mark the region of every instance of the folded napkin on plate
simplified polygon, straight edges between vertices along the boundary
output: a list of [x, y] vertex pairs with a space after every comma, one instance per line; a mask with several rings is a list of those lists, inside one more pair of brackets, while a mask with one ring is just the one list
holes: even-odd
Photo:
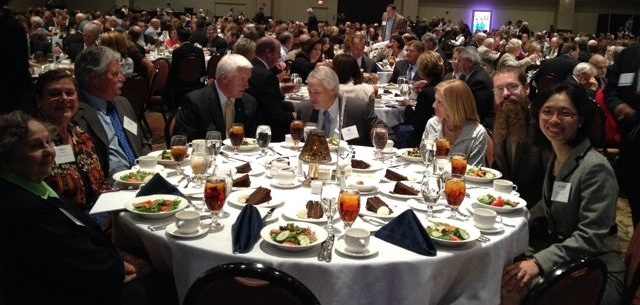
[[234, 253], [245, 253], [249, 252], [260, 238], [260, 232], [263, 227], [263, 222], [260, 214], [257, 208], [252, 205], [245, 205], [241, 211], [235, 222], [232, 226], [232, 244]]
[[175, 186], [169, 182], [163, 177], [160, 174], [156, 173], [149, 181], [142, 186], [136, 195], [136, 197], [143, 196], [159, 194], [167, 194], [174, 195], [186, 198], [184, 194], [178, 190], [176, 186]]
[[397, 217], [381, 228], [375, 233], [375, 237], [398, 246], [419, 254], [427, 256], [435, 256], [437, 252], [435, 247], [431, 239], [427, 234], [425, 229], [413, 211], [409, 209], [397, 216]]

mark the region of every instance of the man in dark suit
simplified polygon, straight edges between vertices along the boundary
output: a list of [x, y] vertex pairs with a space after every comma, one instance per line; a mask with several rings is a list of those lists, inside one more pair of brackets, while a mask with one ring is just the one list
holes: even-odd
[[440, 55], [444, 62], [445, 66], [445, 72], [448, 73], [453, 71], [451, 63], [446, 59], [448, 59], [443, 49], [439, 47], [438, 36], [433, 33], [426, 33], [421, 39], [425, 45], [425, 50], [428, 50], [436, 52]]
[[218, 35], [217, 28], [212, 25], [206, 27], [206, 31], [207, 43], [202, 46], [208, 48], [211, 55], [217, 53], [221, 54], [225, 54], [227, 50], [227, 45], [224, 39]]
[[[354, 127], [357, 129], [358, 137], [346, 141], [352, 145], [357, 145], [372, 146], [371, 137], [371, 129], [377, 124], [383, 124], [374, 113], [374, 100], [356, 100], [356, 99], [344, 101], [339, 98], [339, 80], [336, 74], [331, 68], [324, 66], [317, 66], [310, 74], [307, 79], [310, 101], [301, 102], [297, 107], [298, 113], [298, 118], [303, 121], [317, 123], [318, 128], [324, 130], [327, 137], [338, 137], [343, 134], [344, 129]], [[339, 121], [343, 121], [341, 127]]]
[[312, 8], [308, 8], [306, 11], [308, 15], [307, 27], [310, 34], [313, 31], [319, 32], [318, 25], [318, 20]]
[[[205, 21], [201, 20], [197, 20], [195, 24], [196, 28], [192, 31], [190, 36], [189, 41], [194, 44], [197, 43], [201, 46], [206, 46], [206, 45], [208, 41], [205, 31], [206, 24]], [[181, 42], [185, 41], [187, 40], [181, 40]]]
[[248, 88], [248, 81], [251, 76], [252, 64], [242, 55], [234, 54], [224, 55], [218, 64], [216, 72], [216, 78], [213, 86], [207, 87], [190, 92], [183, 99], [183, 106], [176, 115], [176, 124], [173, 133], [186, 135], [189, 140], [205, 138], [207, 131], [220, 131], [223, 139], [227, 137], [231, 123], [243, 123], [246, 137], [255, 137], [256, 125], [257, 120], [256, 115], [257, 105], [256, 100], [244, 91]]
[[[185, 94], [193, 90], [203, 87], [204, 85], [200, 78], [206, 75], [205, 61], [202, 49], [195, 46], [189, 40], [189, 31], [185, 28], [180, 28], [178, 31], [178, 38], [181, 45], [172, 52], [172, 57], [171, 66], [169, 74], [169, 87], [173, 89], [173, 101], [172, 109], [177, 108], [175, 104], [179, 102]], [[190, 56], [195, 56], [200, 62], [198, 65], [200, 71], [196, 73], [201, 77], [191, 80], [185, 80], [180, 77], [180, 72], [183, 59]]]
[[494, 102], [493, 85], [492, 80], [481, 66], [481, 60], [476, 48], [470, 46], [466, 47], [457, 47], [454, 49], [453, 60], [457, 62], [458, 68], [462, 75], [462, 78], [470, 88], [475, 98], [478, 114], [483, 125], [490, 130], [493, 128], [494, 112], [493, 106]]
[[98, 38], [102, 31], [101, 27], [97, 24], [92, 22], [88, 22], [83, 26], [82, 31], [82, 40], [75, 40], [77, 41], [70, 40], [68, 44], [65, 44], [65, 52], [69, 57], [70, 60], [75, 61], [76, 57], [85, 49], [92, 46], [96, 46]]
[[605, 88], [606, 103], [617, 122], [622, 141], [618, 167], [621, 171], [619, 181], [623, 193], [627, 196], [632, 212], [634, 227], [640, 220], [640, 190], [637, 184], [637, 177], [640, 170], [640, 129], [640, 121], [638, 113], [640, 109], [640, 67], [640, 45], [636, 45], [623, 50], [618, 56], [614, 66], [609, 71], [608, 84]]
[[364, 53], [366, 42], [366, 40], [364, 36], [360, 34], [355, 34], [352, 39], [351, 50], [351, 55], [355, 58], [358, 65], [363, 72], [364, 73], [377, 73], [377, 66], [375, 62]]
[[389, 82], [396, 83], [399, 77], [405, 77], [405, 79], [410, 80], [417, 81], [421, 79], [417, 70], [417, 61], [419, 57], [425, 50], [424, 43], [418, 40], [414, 40], [407, 43], [405, 48], [406, 52], [406, 59], [401, 60], [397, 62], [394, 66], [393, 72]]
[[272, 141], [276, 142], [280, 141], [284, 141], [285, 135], [289, 132], [290, 124], [295, 116], [295, 110], [292, 104], [284, 102], [284, 96], [282, 92], [286, 92], [296, 88], [290, 84], [286, 84], [280, 85], [277, 76], [270, 70], [280, 60], [280, 42], [276, 39], [272, 37], [263, 37], [256, 42], [256, 57], [252, 60], [253, 68], [251, 76], [249, 80], [249, 87], [246, 92], [257, 99], [258, 105], [258, 123], [271, 126], [272, 132]]
[[[136, 164], [136, 158], [145, 153], [143, 149], [144, 134], [138, 123], [137, 115], [126, 98], [119, 96], [122, 85], [125, 79], [120, 71], [119, 56], [116, 52], [107, 47], [99, 46], [88, 48], [79, 55], [75, 64], [75, 75], [82, 93], [80, 97], [79, 109], [74, 119], [91, 137], [93, 142], [106, 178], [110, 178], [113, 173], [130, 168]], [[104, 69], [100, 68], [102, 62], [109, 62]]]

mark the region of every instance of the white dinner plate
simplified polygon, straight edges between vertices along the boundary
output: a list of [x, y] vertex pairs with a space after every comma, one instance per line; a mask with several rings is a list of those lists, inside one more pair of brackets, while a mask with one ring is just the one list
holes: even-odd
[[[428, 212], [428, 208], [427, 204], [423, 201], [418, 200], [414, 199], [406, 200], [406, 204], [410, 206], [411, 208], [416, 210]], [[432, 210], [435, 211], [439, 211], [445, 209], [444, 205], [440, 204], [435, 204], [437, 205], [434, 205]]]
[[[524, 208], [526, 208], [527, 204], [525, 200], [519, 197], [504, 193], [497, 192], [493, 190], [489, 189], [490, 190], [475, 191], [473, 196], [471, 196], [474, 207], [486, 208], [495, 211], [499, 213], [509, 213], [519, 211]], [[487, 204], [483, 204], [478, 201], [478, 197], [490, 194], [495, 197], [501, 197], [518, 203], [516, 207], [500, 207], [494, 206]]]
[[363, 193], [375, 191], [379, 182], [379, 178], [372, 177], [368, 177], [361, 175], [351, 175], [346, 179], [346, 183], [347, 187], [354, 188]]
[[480, 167], [480, 170], [488, 172], [494, 175], [494, 177], [490, 178], [484, 177], [480, 177], [469, 175], [468, 174], [472, 168], [476, 168], [474, 167], [468, 167], [467, 172], [464, 177], [467, 181], [478, 183], [487, 183], [491, 182], [496, 179], [498, 179], [502, 177], [502, 173], [497, 170], [486, 167]]
[[[401, 171], [397, 168], [394, 168], [390, 169], [407, 177], [407, 181], [419, 183], [423, 178], [423, 174], [413, 172]], [[393, 181], [388, 179], [383, 176], [381, 179], [381, 182], [391, 182], [395, 183], [397, 181]]]
[[[172, 159], [163, 159], [162, 160], [161, 155], [164, 150], [159, 150], [157, 151], [153, 151], [147, 154], [149, 156], [154, 156], [158, 158], [158, 164], [164, 166], [170, 167], [174, 167], [176, 166], [176, 162]], [[183, 164], [188, 161], [187, 160], [185, 157], [185, 160], [180, 164]], [[187, 157], [189, 156], [188, 154]]]
[[369, 173], [378, 171], [382, 169], [383, 169], [383, 164], [378, 161], [372, 160], [361, 160], [369, 164], [370, 166], [369, 168], [363, 169], [352, 168], [352, 171], [356, 173]]
[[[420, 199], [422, 198], [420, 194], [416, 195], [411, 195], [397, 194], [392, 192], [394, 188], [395, 184], [395, 182], [393, 183], [386, 183], [382, 184], [379, 186], [380, 192], [386, 195], [394, 198], [405, 199]], [[416, 183], [412, 183], [404, 181], [403, 183], [414, 188], [414, 189], [419, 190], [420, 185]]]
[[426, 220], [425, 228], [435, 222], [443, 223], [457, 227], [464, 230], [469, 234], [469, 238], [467, 240], [455, 241], [446, 240], [434, 237], [429, 235], [432, 240], [437, 243], [441, 245], [452, 247], [456, 247], [468, 244], [474, 242], [480, 236], [480, 232], [473, 224], [454, 220], [448, 219], [439, 219], [435, 220]]
[[389, 220], [394, 218], [398, 215], [404, 211], [399, 209], [398, 207], [388, 203], [387, 204], [392, 211], [393, 209], [393, 212], [389, 215], [379, 215], [373, 212], [366, 209], [366, 199], [361, 205], [361, 209], [360, 214], [385, 220]]
[[299, 187], [301, 184], [301, 182], [296, 179], [293, 180], [291, 184], [282, 184], [278, 183], [276, 179], [272, 179], [270, 185], [278, 188], [287, 189], [291, 189]]
[[[317, 225], [311, 223], [303, 222], [280, 222], [265, 226], [260, 232], [262, 239], [266, 242], [280, 249], [291, 252], [297, 252], [307, 250], [319, 245], [327, 239], [328, 235], [327, 231], [323, 228]], [[288, 223], [292, 223], [300, 227], [307, 228], [314, 232], [316, 237], [316, 241], [308, 245], [302, 246], [283, 245], [277, 242], [272, 239], [270, 234], [271, 230], [277, 229], [281, 226], [287, 225]]]
[[[300, 208], [296, 210], [296, 209], [289, 208], [284, 210], [282, 214], [284, 216], [288, 219], [301, 222], [317, 223], [321, 224], [325, 224], [327, 223], [327, 219], [326, 215], [323, 215], [323, 217], [317, 219], [313, 218], [302, 218], [298, 217], [297, 212], [298, 214], [298, 210], [306, 210], [304, 206], [300, 206]], [[335, 213], [333, 218], [335, 221], [336, 217]]]
[[[255, 191], [255, 189], [246, 189], [233, 192], [228, 196], [227, 201], [231, 204], [238, 207], [243, 208], [246, 204], [246, 199], [249, 195]], [[261, 208], [268, 208], [275, 207], [279, 206], [283, 204], [283, 200], [275, 196], [273, 190], [272, 190], [271, 194], [272, 200], [255, 206]]]
[[[139, 186], [147, 182], [156, 173], [152, 171], [140, 170], [141, 171], [137, 170], [130, 169], [132, 170], [126, 170], [120, 171], [114, 174], [112, 177], [115, 181], [124, 185], [131, 186]], [[141, 172], [147, 174], [145, 177], [142, 181], [130, 181], [122, 179], [123, 176], [136, 172]]]
[[[155, 166], [153, 170], [155, 172], [161, 172], [163, 171], [165, 167], [159, 164]], [[135, 165], [130, 169], [135, 170], [143, 170], [147, 171], [151, 169], [142, 169], [138, 166], [140, 165]]]
[[[244, 144], [239, 146], [238, 150], [241, 151], [250, 151], [260, 148], [258, 147], [256, 139], [252, 138], [244, 138], [243, 144], [244, 143], [246, 142], [250, 144]], [[231, 143], [230, 139], [226, 139], [222, 142], [228, 150], [229, 148], [232, 152], [233, 151], [233, 147]]]
[[363, 258], [372, 256], [378, 253], [378, 248], [374, 244], [371, 239], [369, 245], [365, 251], [361, 252], [352, 252], [346, 249], [346, 245], [344, 241], [344, 240], [341, 239], [336, 241], [335, 246], [336, 252], [337, 252], [343, 255], [355, 258]]
[[422, 158], [420, 157], [416, 157], [407, 155], [407, 153], [413, 150], [412, 148], [405, 148], [397, 151], [396, 155], [401, 158], [409, 162], [422, 162]]
[[195, 232], [188, 234], [178, 232], [177, 228], [174, 223], [170, 224], [166, 227], [166, 234], [176, 238], [184, 238], [186, 239], [199, 237], [208, 233], [210, 229], [209, 225], [205, 224], [203, 227], [202, 223]]
[[[125, 209], [130, 212], [140, 216], [144, 218], [155, 219], [165, 218], [169, 217], [173, 215], [179, 211], [186, 208], [189, 205], [186, 199], [178, 196], [166, 194], [158, 194], [156, 195], [142, 196], [131, 199], [125, 203]], [[156, 200], [181, 200], [176, 209], [168, 211], [152, 212], [143, 212], [135, 210], [134, 205], [140, 203], [148, 201], [153, 201]]]

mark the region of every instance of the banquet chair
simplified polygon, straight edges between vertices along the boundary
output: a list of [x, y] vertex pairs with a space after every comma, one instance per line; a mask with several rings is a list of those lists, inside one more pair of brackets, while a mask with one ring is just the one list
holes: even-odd
[[175, 108], [179, 107], [183, 96], [189, 92], [204, 87], [204, 83], [202, 78], [206, 75], [201, 59], [194, 55], [190, 55], [181, 59], [177, 73], [177, 82], [173, 84], [173, 88], [174, 92], [173, 101]]
[[270, 305], [280, 304], [295, 305], [311, 305], [320, 304], [314, 294], [302, 283], [285, 272], [257, 263], [230, 263], [211, 268], [195, 281], [186, 294], [183, 305], [199, 305], [204, 304], [213, 305], [217, 304]]
[[555, 74], [551, 73], [550, 73], [540, 77], [536, 82], [537, 88], [537, 93], [541, 93], [552, 88], [554, 86], [563, 83], [564, 80], [559, 76]]
[[181, 109], [182, 108], [178, 108], [175, 112], [170, 115], [166, 124], [165, 123], [164, 132], [164, 137], [166, 146], [169, 150], [170, 146], [171, 138], [173, 134], [176, 122], [176, 116]]
[[136, 73], [126, 79], [121, 89], [121, 95], [129, 101], [133, 108], [137, 116], [138, 122], [144, 127], [143, 129], [150, 138], [151, 132], [150, 126], [145, 115], [145, 111], [149, 87], [149, 82], [146, 76]]
[[209, 80], [213, 80], [215, 79], [216, 71], [218, 64], [221, 59], [225, 54], [217, 53], [212, 55], [207, 64], [207, 76]]
[[166, 97], [166, 91], [169, 76], [170, 66], [168, 60], [161, 58], [154, 61], [154, 74], [151, 76], [149, 93], [145, 110], [148, 111], [158, 112], [162, 114], [165, 124], [167, 123], [169, 109], [168, 100]]
[[520, 305], [545, 305], [549, 304], [578, 305], [599, 305], [604, 293], [607, 279], [607, 269], [605, 263], [599, 259], [595, 258], [583, 258], [581, 259], [568, 261], [557, 266], [538, 280], [525, 296]]
[[635, 229], [628, 246], [625, 261], [625, 288], [623, 296], [623, 305], [640, 304], [640, 237], [640, 225], [635, 227]]

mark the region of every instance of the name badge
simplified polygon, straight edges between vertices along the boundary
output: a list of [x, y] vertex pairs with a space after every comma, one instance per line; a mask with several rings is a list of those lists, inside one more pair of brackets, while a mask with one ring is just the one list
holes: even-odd
[[382, 21], [381, 25], [384, 26], [386, 26], [387, 22], [388, 21]]
[[60, 211], [77, 225], [80, 226], [85, 226], [85, 224], [71, 214], [65, 210], [61, 208], [59, 208]]
[[551, 198], [552, 201], [567, 203], [568, 201], [571, 188], [571, 183], [563, 182], [559, 181], [555, 181], [553, 187]]
[[73, 150], [71, 146], [72, 145], [61, 145], [55, 147], [56, 155], [55, 159], [55, 163], [58, 165], [73, 162], [75, 161], [75, 158]]
[[135, 135], [137, 135], [137, 124], [126, 116], [124, 118], [123, 127]]
[[359, 137], [358, 131], [355, 125], [348, 127], [342, 129], [342, 134], [343, 140], [348, 141]]
[[629, 86], [632, 84], [635, 74], [636, 73], [622, 73], [619, 78], [618, 85], [619, 86]]

